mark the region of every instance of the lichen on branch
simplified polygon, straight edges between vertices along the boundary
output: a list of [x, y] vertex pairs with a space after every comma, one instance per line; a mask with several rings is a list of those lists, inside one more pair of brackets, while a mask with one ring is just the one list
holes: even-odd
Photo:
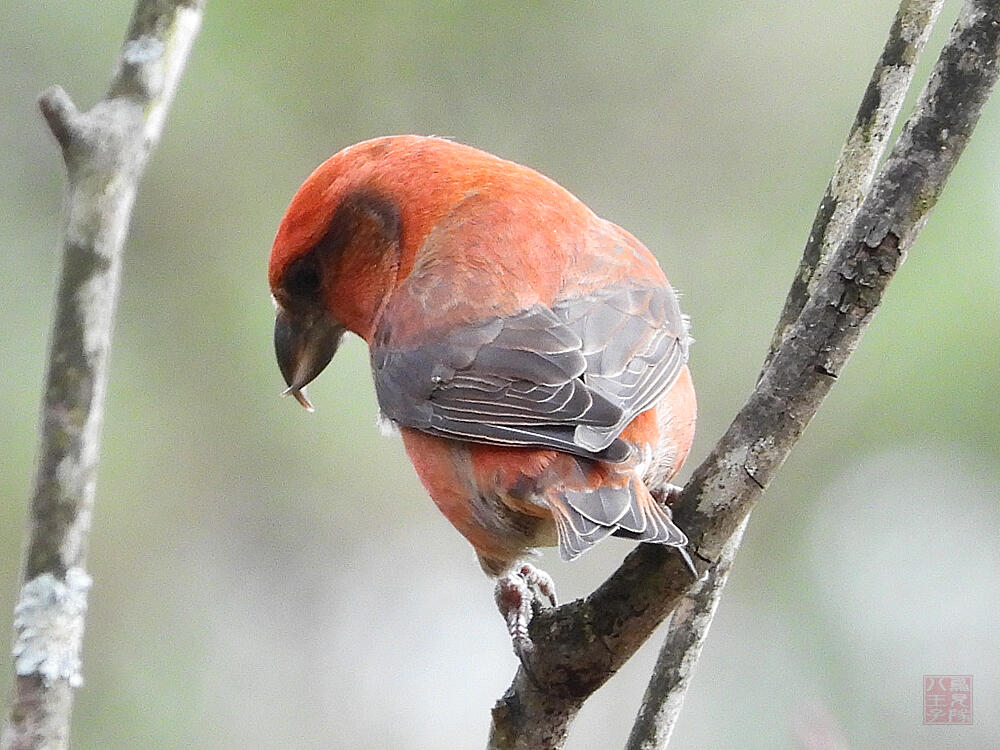
[[29, 511], [29, 527], [21, 589], [14, 618], [15, 638], [13, 652], [15, 679], [9, 714], [0, 737], [0, 750], [58, 749], [67, 747], [73, 688], [82, 683], [80, 652], [90, 579], [86, 572], [86, 554], [96, 482], [112, 329], [118, 300], [122, 252], [138, 185], [151, 151], [159, 140], [165, 116], [201, 22], [204, 0], [138, 0], [108, 93], [88, 111], [80, 112], [62, 88], [52, 87], [39, 97], [40, 110], [61, 149], [67, 172], [62, 269], [57, 295], [41, 414], [38, 466]]

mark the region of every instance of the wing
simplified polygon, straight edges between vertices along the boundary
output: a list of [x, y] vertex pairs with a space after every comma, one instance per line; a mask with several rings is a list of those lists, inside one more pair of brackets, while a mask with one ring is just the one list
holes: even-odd
[[440, 436], [505, 445], [552, 448], [588, 458], [614, 462], [626, 460], [632, 450], [618, 435], [637, 414], [651, 407], [676, 378], [687, 357], [687, 332], [674, 293], [668, 286], [629, 286], [619, 286], [559, 302], [551, 308], [537, 304], [509, 316], [493, 318], [454, 329], [427, 332], [420, 345], [394, 346], [391, 329], [376, 336], [371, 352], [376, 390], [382, 413], [400, 424]]
[[581, 423], [575, 432], [575, 441], [584, 448], [597, 451], [610, 444], [636, 415], [652, 407], [677, 378], [688, 357], [687, 323], [680, 310], [675, 293], [668, 286], [614, 288], [607, 293], [568, 300], [556, 306], [557, 313], [568, 328], [580, 337], [587, 364], [583, 379], [587, 387], [622, 408], [621, 418], [611, 426]]

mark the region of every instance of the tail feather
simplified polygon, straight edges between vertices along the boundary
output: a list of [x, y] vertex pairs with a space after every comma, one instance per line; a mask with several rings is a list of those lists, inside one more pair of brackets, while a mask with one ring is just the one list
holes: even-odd
[[687, 544], [687, 537], [673, 522], [669, 508], [658, 504], [641, 481], [636, 478], [626, 478], [627, 484], [617, 487], [605, 485], [590, 491], [570, 490], [549, 493], [547, 500], [554, 517], [558, 536], [560, 555], [564, 560], [572, 560], [609, 535], [645, 542], [681, 547]]
[[644, 485], [640, 485], [642, 490], [638, 495], [637, 503], [648, 523], [647, 528], [641, 533], [637, 534], [624, 528], [620, 528], [614, 532], [615, 536], [631, 539], [642, 542], [662, 544], [670, 546], [683, 547], [688, 543], [688, 538], [681, 529], [674, 524], [669, 507], [657, 503]]
[[649, 524], [646, 514], [642, 512], [638, 502], [629, 502], [628, 512], [619, 519], [618, 523], [619, 531], [640, 535], [644, 533]]
[[628, 486], [617, 487], [604, 485], [592, 490], [588, 489], [580, 491], [568, 489], [564, 491], [565, 498], [570, 507], [578, 514], [595, 523], [605, 526], [617, 525], [621, 518], [626, 515], [634, 504], [634, 495]]

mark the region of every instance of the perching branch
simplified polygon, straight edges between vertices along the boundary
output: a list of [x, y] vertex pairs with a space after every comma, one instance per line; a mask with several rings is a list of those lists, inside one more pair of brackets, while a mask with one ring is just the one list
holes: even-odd
[[[793, 325], [789, 328], [744, 407], [685, 487], [674, 514], [679, 526], [687, 531], [699, 572], [711, 571], [813, 416], [855, 348], [965, 146], [997, 77], [1000, 48], [1000, 8], [995, 0], [967, 0], [909, 120], [844, 238], [839, 242]], [[589, 597], [537, 615], [529, 628], [534, 650], [494, 709], [489, 748], [558, 748], [563, 744], [570, 722], [586, 699], [624, 664], [694, 585], [678, 555], [655, 545], [641, 545], [627, 557], [619, 569]]]
[[119, 287], [122, 252], [140, 176], [161, 134], [164, 120], [201, 21], [204, 0], [138, 0], [107, 94], [89, 112], [79, 112], [63, 89], [56, 86], [42, 94], [38, 104], [63, 153], [67, 174], [62, 274], [57, 297], [41, 416], [38, 466], [30, 508], [30, 520], [21, 591], [14, 611], [14, 683], [9, 714], [0, 735], [0, 750], [58, 749], [67, 747], [73, 690], [81, 684], [80, 652], [90, 579], [84, 569], [98, 462], [109, 349]]
[[[822, 275], [831, 254], [848, 234], [861, 203], [869, 190], [910, 85], [917, 62], [943, 4], [943, 0], [902, 0], [856, 115], [815, 218], [801, 260], [777, 326], [761, 374], [766, 370], [788, 328], [794, 323]], [[667, 625], [665, 639], [626, 750], [654, 750], [666, 747], [681, 709], [689, 682], [724, 588], [725, 577], [743, 534], [737, 534], [726, 547], [717, 567], [690, 595], [685, 596]]]

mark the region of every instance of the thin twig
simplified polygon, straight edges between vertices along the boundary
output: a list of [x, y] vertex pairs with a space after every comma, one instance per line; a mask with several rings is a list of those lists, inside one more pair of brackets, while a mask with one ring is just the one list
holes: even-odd
[[[831, 254], [847, 234], [862, 202], [868, 192], [911, 83], [916, 64], [945, 0], [902, 0], [882, 52], [876, 64], [818, 210], [762, 369], [766, 370], [788, 328], [794, 323], [823, 272]], [[704, 583], [697, 594], [686, 596], [667, 625], [667, 634], [628, 743], [629, 750], [653, 750], [666, 747], [680, 711], [689, 682], [724, 587], [724, 580]], [[740, 533], [726, 548], [719, 567], [738, 552]], [[687, 612], [687, 617], [677, 618], [679, 611]]]
[[[701, 572], [713, 566], [802, 433], [856, 347], [902, 260], [937, 200], [974, 127], [996, 80], [1000, 50], [1000, 8], [995, 0], [967, 0], [913, 113], [848, 233], [831, 256], [828, 267], [745, 406], [682, 491], [674, 517], [690, 536], [696, 565]], [[490, 748], [559, 748], [570, 722], [586, 699], [621, 667], [692, 587], [690, 577], [677, 557], [654, 545], [642, 545], [628, 556], [619, 569], [589, 597], [537, 615], [529, 629], [535, 649], [529, 661], [531, 679], [521, 667], [512, 685], [494, 709]]]
[[118, 296], [122, 252], [139, 179], [162, 131], [163, 121], [201, 21], [204, 0], [138, 0], [107, 95], [89, 111], [81, 114], [64, 91], [56, 86], [40, 95], [39, 107], [62, 150], [68, 176], [61, 279], [57, 296], [41, 416], [38, 468], [29, 512], [30, 520], [21, 591], [14, 611], [14, 681], [10, 710], [0, 738], [0, 750], [59, 749], [67, 747], [73, 689], [82, 683], [80, 653], [90, 578], [84, 570], [99, 453], [111, 334]]
[[718, 562], [680, 601], [665, 623], [668, 635], [659, 653], [638, 714], [626, 744], [626, 750], [655, 750], [666, 747], [681, 710], [688, 685], [692, 676], [741, 541], [749, 516], [723, 549]]

